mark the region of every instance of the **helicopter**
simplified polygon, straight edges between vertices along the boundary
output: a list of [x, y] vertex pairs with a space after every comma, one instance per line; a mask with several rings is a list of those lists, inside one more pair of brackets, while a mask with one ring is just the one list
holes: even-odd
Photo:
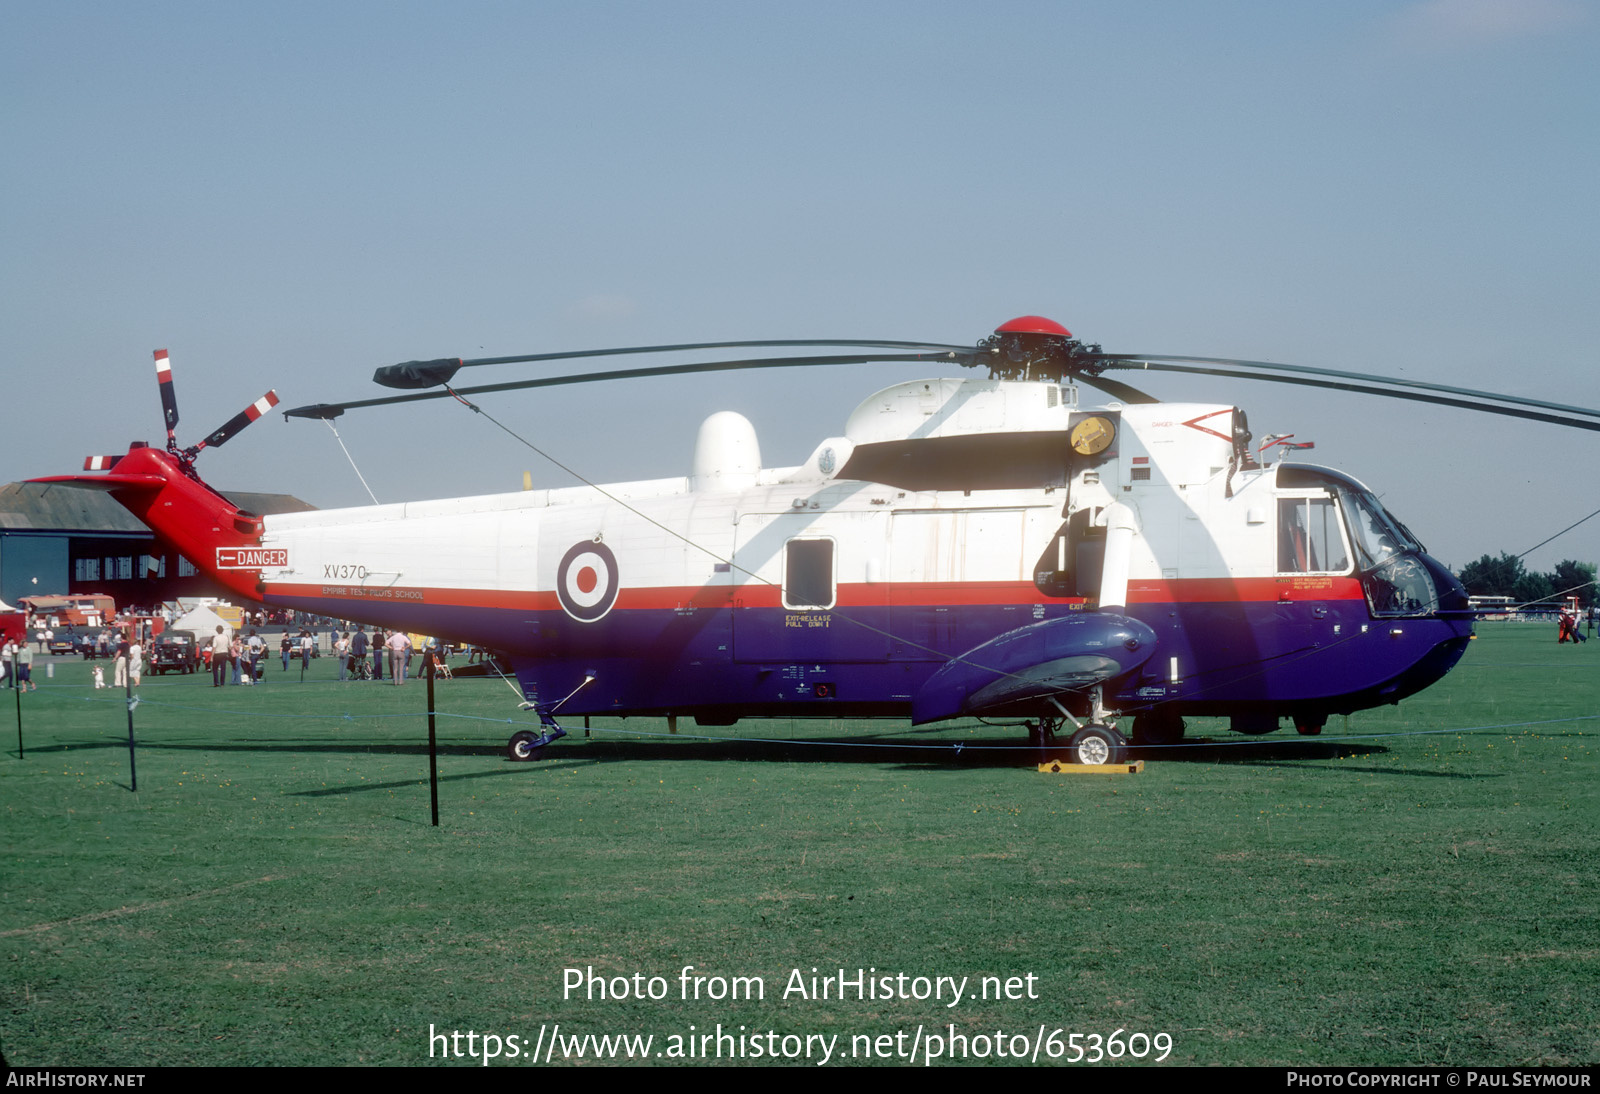
[[[1088, 766], [1123, 763], [1130, 747], [1180, 742], [1187, 716], [1225, 717], [1234, 732], [1319, 734], [1328, 717], [1401, 701], [1443, 678], [1463, 656], [1475, 618], [1459, 580], [1355, 477], [1286, 455], [1309, 447], [1273, 435], [1256, 444], [1242, 409], [1228, 404], [1165, 403], [1106, 373], [1137, 370], [1263, 380], [1434, 403], [1600, 431], [1600, 412], [1520, 397], [1357, 373], [1236, 359], [1105, 353], [1046, 317], [1014, 318], [975, 344], [842, 340], [716, 342], [393, 364], [376, 370], [377, 383], [413, 393], [289, 409], [287, 417], [332, 420], [353, 409], [435, 398], [467, 398], [505, 390], [706, 371], [910, 361], [985, 370], [988, 375], [904, 381], [868, 396], [798, 467], [763, 467], [754, 426], [736, 412], [715, 412], [700, 426], [687, 474], [667, 478], [266, 516], [241, 511], [199, 479], [194, 461], [277, 403], [272, 392], [191, 449], [176, 442], [177, 409], [165, 350], [155, 355], [169, 439], [165, 450], [136, 442], [123, 457], [90, 457], [83, 475], [38, 480], [103, 489], [230, 591], [271, 605], [437, 636], [503, 652], [539, 728], [518, 730], [505, 746], [509, 759], [531, 761], [567, 732], [560, 719], [594, 715], [688, 717], [707, 727], [754, 717], [894, 718], [924, 725], [959, 718], [1009, 719], [1025, 724], [1030, 743]], [[754, 347], [786, 350], [786, 355], [614, 370], [458, 387], [461, 369], [514, 363]], [[794, 355], [821, 347], [854, 347], [854, 353]], [[1101, 405], [1084, 399], [1086, 387], [1111, 397]]]

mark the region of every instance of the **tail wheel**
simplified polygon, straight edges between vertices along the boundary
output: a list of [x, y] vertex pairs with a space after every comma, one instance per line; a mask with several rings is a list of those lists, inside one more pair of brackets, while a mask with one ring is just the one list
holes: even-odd
[[512, 761], [519, 762], [527, 762], [536, 760], [542, 755], [543, 747], [538, 744], [540, 737], [531, 731], [524, 730], [518, 732], [511, 737], [507, 746], [507, 758]]
[[1074, 734], [1070, 742], [1071, 753], [1077, 763], [1090, 766], [1115, 765], [1126, 761], [1127, 741], [1117, 730], [1105, 725], [1091, 724], [1085, 726]]

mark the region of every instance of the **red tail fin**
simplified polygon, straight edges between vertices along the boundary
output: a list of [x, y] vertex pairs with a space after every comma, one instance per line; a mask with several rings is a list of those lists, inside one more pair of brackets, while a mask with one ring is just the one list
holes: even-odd
[[218, 583], [248, 599], [259, 599], [262, 552], [247, 550], [261, 545], [262, 521], [259, 516], [244, 511], [194, 477], [185, 474], [177, 458], [163, 451], [137, 443], [115, 463], [110, 474], [91, 476], [60, 476], [33, 480], [105, 491]]

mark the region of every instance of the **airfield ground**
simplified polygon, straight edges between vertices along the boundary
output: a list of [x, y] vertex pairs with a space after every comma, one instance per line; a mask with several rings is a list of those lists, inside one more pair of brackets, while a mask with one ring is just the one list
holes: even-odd
[[[670, 1064], [676, 1051], [786, 1050], [835, 1035], [831, 1064], [888, 1060], [939, 1035], [957, 1060], [998, 1062], [998, 1052], [1062, 1052], [1139, 1048], [1135, 1034], [1171, 1036], [1170, 1062], [1193, 1064], [1574, 1064], [1600, 1061], [1600, 644], [1557, 647], [1553, 627], [1488, 623], [1452, 677], [1399, 707], [1330, 720], [1324, 740], [1241, 738], [1197, 722], [1193, 747], [1149, 758], [1143, 775], [1093, 778], [1038, 775], [1021, 754], [979, 747], [1021, 744], [1017, 732], [973, 725], [917, 737], [889, 724], [755, 722], [669, 737], [660, 721], [601, 722], [526, 765], [503, 760], [504, 738], [525, 719], [503, 681], [439, 684], [441, 827], [430, 827], [423, 686], [339, 685], [331, 660], [315, 662], [306, 683], [270, 664], [265, 687], [214, 689], [202, 677], [145, 678], [136, 712], [138, 793], [129, 792], [125, 707], [117, 695], [88, 688], [90, 665], [64, 658], [22, 702], [23, 758], [17, 756], [13, 693], [0, 691], [0, 1052], [13, 1065], [470, 1063], [447, 1053], [499, 1040], [503, 1067], [581, 1035], [653, 1035], [647, 1059]], [[892, 977], [970, 977], [963, 1000], [885, 998], [920, 986], [896, 980], [874, 998], [811, 998], [812, 968], [819, 978]], [[567, 969], [643, 987], [646, 999], [588, 999]], [[761, 999], [704, 998], [737, 977]], [[974, 998], [987, 975], [1002, 998]], [[681, 998], [698, 975], [702, 999]]]

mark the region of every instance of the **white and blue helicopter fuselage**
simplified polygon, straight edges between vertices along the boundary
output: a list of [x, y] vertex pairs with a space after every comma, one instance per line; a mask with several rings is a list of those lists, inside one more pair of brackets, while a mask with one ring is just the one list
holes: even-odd
[[1286, 718], [1310, 732], [1330, 715], [1397, 701], [1437, 680], [1457, 662], [1473, 630], [1461, 587], [1357, 481], [1324, 467], [1257, 463], [1235, 407], [1165, 403], [1079, 408], [1073, 385], [1009, 380], [934, 379], [897, 385], [871, 397], [799, 467], [762, 469], [753, 429], [739, 415], [715, 414], [703, 427], [686, 477], [272, 516], [204, 558], [260, 563], [228, 571], [263, 602], [502, 650], [529, 702], [562, 715], [685, 715], [713, 725], [753, 716], [908, 717], [920, 723], [960, 716], [1146, 719], [1152, 739], [1182, 714], [1231, 716], [1235, 729], [1265, 733]]

